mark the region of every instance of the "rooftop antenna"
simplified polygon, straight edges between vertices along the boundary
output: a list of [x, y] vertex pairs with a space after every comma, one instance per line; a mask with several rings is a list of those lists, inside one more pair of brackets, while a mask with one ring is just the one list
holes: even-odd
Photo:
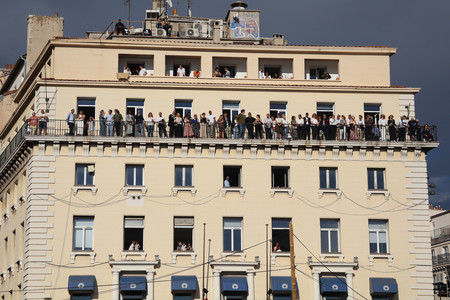
[[125, 4], [128, 5], [128, 28], [130, 28], [131, 12], [131, 0], [125, 0]]
[[191, 17], [192, 16], [191, 9], [191, 0], [188, 0], [187, 4], [188, 6], [188, 16]]

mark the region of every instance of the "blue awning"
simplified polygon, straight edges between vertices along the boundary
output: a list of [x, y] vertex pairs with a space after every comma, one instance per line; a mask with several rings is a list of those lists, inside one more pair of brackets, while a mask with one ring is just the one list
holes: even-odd
[[172, 291], [188, 291], [195, 292], [198, 288], [197, 280], [196, 276], [173, 276], [171, 277], [172, 285]]
[[222, 292], [247, 292], [248, 290], [247, 282], [246, 277], [222, 277], [221, 282], [222, 280]]
[[345, 278], [341, 277], [340, 278], [334, 277], [326, 277], [320, 279], [321, 291], [321, 293], [347, 293], [347, 286]]
[[[274, 293], [275, 292], [291, 292], [292, 290], [291, 276], [290, 278], [289, 276], [283, 277], [278, 277], [274, 276], [272, 277], [271, 278], [272, 285], [271, 287]], [[296, 286], [298, 286], [297, 284], [296, 282]]]
[[147, 291], [147, 281], [145, 276], [122, 276], [120, 279], [120, 291], [123, 292], [141, 292], [143, 293]]
[[373, 294], [394, 294], [398, 293], [398, 288], [397, 284], [396, 279], [392, 278], [370, 278], [370, 293]]
[[71, 291], [80, 291], [93, 292], [95, 288], [96, 284], [96, 280], [95, 276], [69, 276], [68, 283], [68, 290]]

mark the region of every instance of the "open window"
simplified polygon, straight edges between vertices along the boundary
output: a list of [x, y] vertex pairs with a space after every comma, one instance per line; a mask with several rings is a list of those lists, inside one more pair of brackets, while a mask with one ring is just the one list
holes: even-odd
[[184, 100], [176, 99], [175, 102], [175, 108], [176, 113], [180, 113], [181, 117], [184, 118], [189, 112], [191, 115], [192, 118], [192, 100]]
[[327, 119], [331, 116], [334, 115], [334, 103], [330, 102], [318, 102], [316, 111], [318, 116], [323, 117], [323, 115], [326, 115]]
[[380, 117], [381, 113], [381, 104], [373, 103], [364, 103], [364, 118], [367, 118], [367, 116], [371, 116], [373, 118], [374, 124], [378, 124], [378, 121]]
[[80, 114], [81, 111], [83, 111], [85, 115], [85, 121], [88, 121], [90, 117], [94, 118], [95, 120], [95, 113], [96, 99], [94, 98], [82, 97], [78, 97], [77, 100], [77, 114]]
[[224, 68], [227, 68], [230, 73], [230, 77], [233, 78], [246, 78], [247, 76], [247, 59], [245, 58], [238, 58], [218, 57], [214, 57], [213, 60], [213, 68], [212, 73], [214, 73], [215, 68], [218, 67], [220, 72], [224, 78], [226, 73]]
[[227, 180], [229, 183], [229, 187], [238, 187], [242, 187], [241, 181], [241, 177], [242, 167], [240, 166], [224, 166], [223, 169], [223, 177], [224, 187], [227, 187], [225, 181]]
[[174, 217], [174, 241], [173, 243], [174, 247], [174, 251], [194, 251], [193, 244], [193, 240], [194, 218], [192, 217]]
[[124, 222], [124, 247], [123, 245], [125, 251], [136, 251], [143, 250], [144, 222], [144, 217], [125, 217]]
[[120, 73], [124, 72], [126, 67], [130, 68], [131, 74], [132, 75], [139, 75], [140, 67], [141, 66], [147, 70], [147, 76], [153, 75], [154, 71], [154, 58], [151, 54], [151, 56], [145, 55], [121, 55], [123, 54], [119, 55], [119, 68], [118, 72]]
[[290, 188], [289, 177], [289, 167], [272, 167], [272, 188]]
[[227, 114], [227, 118], [229, 123], [231, 124], [231, 123], [234, 119], [235, 116], [239, 115], [240, 111], [240, 103], [239, 101], [227, 100], [223, 100], [222, 105], [222, 112], [225, 117], [225, 113]]
[[338, 72], [339, 64], [339, 60], [326, 60], [310, 59], [306, 59], [305, 62], [305, 79], [310, 80], [308, 79], [315, 80], [339, 80], [339, 70]]
[[276, 102], [272, 101], [271, 103], [270, 101], [270, 117], [272, 117], [277, 118], [277, 114], [279, 114], [281, 118], [283, 114], [287, 117], [285, 118], [288, 119], [287, 110], [287, 104], [282, 102]]
[[290, 251], [289, 229], [289, 225], [292, 219], [285, 218], [281, 219], [282, 218], [272, 218], [272, 252], [283, 252]]

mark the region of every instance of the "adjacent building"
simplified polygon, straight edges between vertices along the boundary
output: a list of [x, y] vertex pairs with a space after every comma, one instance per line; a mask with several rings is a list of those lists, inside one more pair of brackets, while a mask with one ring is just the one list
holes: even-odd
[[[197, 125], [174, 126], [174, 136], [170, 137], [169, 116], [174, 110], [182, 116], [206, 113], [217, 118], [226, 112], [229, 122], [243, 110], [256, 114], [299, 119], [298, 114], [370, 116], [375, 122], [382, 113], [398, 121], [402, 116], [415, 117], [414, 95], [419, 92], [418, 88], [390, 85], [390, 59], [396, 52], [395, 48], [375, 46], [326, 46], [288, 45], [282, 34], [267, 39], [260, 36], [259, 13], [241, 2], [234, 3], [225, 20], [169, 16], [170, 27], [158, 24], [157, 18], [163, 11], [155, 0], [155, 10], [149, 11], [141, 28], [128, 28], [128, 36], [112, 31], [79, 39], [62, 37], [62, 18], [30, 16], [26, 72], [23, 82], [9, 96], [15, 107], [12, 113], [2, 114], [0, 170], [0, 299], [231, 299], [291, 299], [289, 224], [293, 224], [298, 299], [430, 299], [433, 295], [432, 255], [430, 246], [426, 155], [439, 143], [418, 135], [395, 142], [373, 136], [374, 131], [347, 138], [350, 127], [327, 127], [328, 139], [305, 139], [306, 135], [326, 132], [310, 123], [272, 125], [262, 138], [251, 139], [252, 130], [259, 130], [257, 126], [249, 125], [242, 139], [236, 130], [218, 123], [201, 123], [199, 138], [189, 132]], [[139, 115], [147, 116], [151, 111], [156, 119], [161, 111], [165, 123], [155, 120], [153, 136], [147, 137], [147, 127], [135, 126]], [[120, 111], [124, 119], [99, 123], [99, 115], [111, 109]], [[43, 22], [50, 29], [37, 34], [35, 26]], [[34, 38], [46, 39], [45, 43], [33, 43]], [[73, 108], [75, 120], [68, 114]], [[34, 112], [39, 119], [30, 119]]]
[[430, 210], [432, 230], [431, 233], [431, 246], [433, 269], [433, 275], [436, 295], [441, 297], [448, 297], [449, 279], [450, 255], [449, 256], [450, 236], [450, 216], [449, 211], [445, 210], [434, 209]]

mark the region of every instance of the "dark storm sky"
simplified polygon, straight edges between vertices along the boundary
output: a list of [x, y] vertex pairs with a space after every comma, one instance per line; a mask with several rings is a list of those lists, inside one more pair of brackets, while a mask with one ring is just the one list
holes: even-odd
[[[284, 33], [290, 44], [343, 45], [384, 45], [398, 48], [398, 53], [391, 58], [391, 84], [423, 88], [416, 98], [416, 117], [423, 123], [437, 124], [441, 144], [439, 148], [431, 151], [428, 157], [430, 182], [436, 185], [436, 195], [429, 198], [431, 202], [450, 210], [450, 131], [445, 128], [445, 124], [450, 122], [449, 116], [450, 103], [447, 97], [450, 93], [450, 0], [379, 0], [375, 1], [355, 0], [246, 0], [250, 8], [261, 10], [261, 24], [262, 36], [270, 36], [274, 33]], [[0, 30], [0, 66], [15, 63], [19, 55], [26, 52], [26, 19], [29, 14], [42, 15], [54, 15], [57, 11], [65, 20], [64, 36], [72, 37], [84, 37], [86, 31], [103, 31], [112, 20], [120, 18], [128, 20], [128, 8], [123, 0], [14, 0], [0, 0], [2, 30]], [[192, 11], [194, 16], [213, 17], [224, 18], [232, 0], [192, 0]], [[143, 20], [146, 9], [151, 7], [151, 0], [131, 0], [132, 10], [132, 20]], [[180, 14], [186, 14], [186, 0], [172, 0]]]

